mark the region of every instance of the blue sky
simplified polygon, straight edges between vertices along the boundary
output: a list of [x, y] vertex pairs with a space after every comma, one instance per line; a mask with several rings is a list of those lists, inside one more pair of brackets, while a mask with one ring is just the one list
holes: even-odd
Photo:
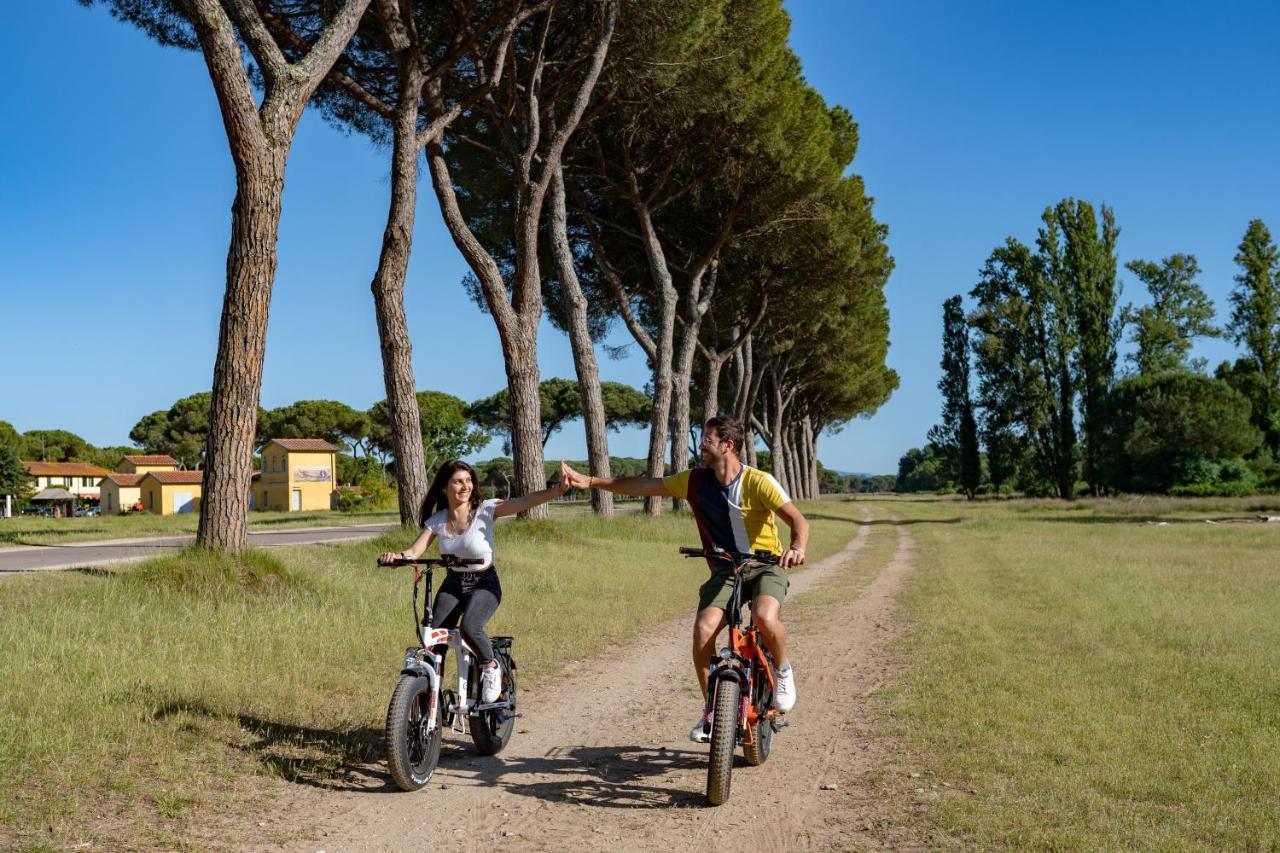
[[[901, 388], [879, 412], [819, 441], [823, 464], [842, 470], [889, 472], [936, 420], [941, 301], [969, 290], [986, 255], [1009, 234], [1031, 241], [1042, 208], [1068, 195], [1114, 206], [1121, 229], [1120, 261], [1194, 252], [1204, 270], [1201, 282], [1223, 315], [1235, 268], [1231, 258], [1250, 218], [1261, 218], [1280, 231], [1280, 54], [1274, 47], [1280, 12], [1273, 4], [865, 2], [788, 2], [794, 21], [792, 39], [809, 79], [829, 101], [847, 105], [861, 126], [856, 166], [888, 227], [897, 267], [888, 288], [892, 328], [889, 362], [901, 375]], [[100, 445], [124, 443], [140, 417], [209, 386], [222, 296], [233, 174], [211, 86], [199, 55], [157, 47], [133, 29], [68, 0], [15, 5], [0, 38], [6, 132], [0, 136], [0, 415], [20, 430], [65, 427]], [[369, 285], [384, 223], [388, 184], [385, 152], [306, 116], [290, 158], [263, 387], [263, 406], [330, 397], [364, 408], [384, 396]], [[494, 324], [466, 298], [460, 283], [466, 267], [447, 236], [430, 192], [423, 192], [406, 300], [419, 385], [475, 400], [505, 383]], [[566, 338], [544, 323], [539, 346], [543, 376], [573, 376]], [[626, 359], [602, 362], [602, 376], [643, 387], [648, 371], [633, 344]], [[549, 456], [583, 457], [581, 427], [572, 425], [550, 441]], [[644, 455], [645, 435], [634, 430], [612, 436], [614, 454]], [[1197, 349], [1211, 364], [1234, 354], [1231, 344], [1213, 341]], [[1124, 301], [1146, 296], [1126, 271]], [[609, 343], [631, 342], [620, 327]]]

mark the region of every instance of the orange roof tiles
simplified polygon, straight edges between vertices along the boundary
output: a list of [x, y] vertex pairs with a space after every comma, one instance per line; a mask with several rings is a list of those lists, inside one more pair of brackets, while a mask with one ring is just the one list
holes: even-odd
[[104, 479], [114, 482], [116, 485], [129, 487], [137, 485], [145, 475], [141, 474], [136, 474], [114, 473]]
[[270, 440], [288, 451], [295, 452], [340, 452], [340, 448], [322, 439], [310, 438], [275, 438]]
[[94, 476], [100, 478], [109, 475], [110, 471], [88, 463], [64, 462], [23, 461], [22, 464], [30, 476]]
[[203, 478], [203, 471], [152, 471], [141, 476], [153, 478], [163, 485], [184, 484], [202, 484]]
[[180, 463], [169, 455], [159, 454], [152, 455], [124, 455], [124, 459], [135, 465], [171, 465], [176, 466]]

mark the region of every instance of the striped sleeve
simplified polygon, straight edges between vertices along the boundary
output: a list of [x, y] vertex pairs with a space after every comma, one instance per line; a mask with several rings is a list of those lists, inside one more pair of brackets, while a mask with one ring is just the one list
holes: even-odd
[[663, 478], [663, 484], [665, 488], [672, 497], [679, 499], [687, 499], [690, 474], [691, 470], [687, 470]]
[[761, 476], [756, 479], [757, 495], [762, 506], [774, 512], [792, 500], [775, 478], [766, 472], [760, 471]]

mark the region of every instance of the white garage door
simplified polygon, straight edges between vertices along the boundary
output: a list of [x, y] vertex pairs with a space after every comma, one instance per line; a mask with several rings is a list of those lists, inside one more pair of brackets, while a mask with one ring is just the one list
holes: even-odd
[[173, 496], [173, 512], [178, 513], [191, 513], [193, 509], [192, 493], [175, 493]]

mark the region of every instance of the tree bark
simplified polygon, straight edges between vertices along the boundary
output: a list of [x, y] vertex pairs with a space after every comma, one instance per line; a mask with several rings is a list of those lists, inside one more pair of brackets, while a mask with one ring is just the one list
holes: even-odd
[[807, 413], [802, 422], [804, 442], [806, 447], [809, 475], [809, 485], [811, 498], [817, 499], [820, 495], [820, 481], [816, 448], [817, 431], [813, 427], [812, 417]]
[[775, 368], [770, 368], [771, 390], [771, 404], [773, 421], [770, 425], [772, 440], [770, 447], [772, 452], [771, 461], [772, 475], [784, 485], [784, 489], [790, 492], [789, 481], [786, 468], [785, 431], [786, 427], [784, 402]]
[[414, 55], [401, 59], [400, 102], [395, 113], [391, 176], [391, 196], [378, 267], [371, 285], [378, 328], [398, 487], [398, 505], [402, 525], [417, 527], [421, 522], [421, 505], [428, 485], [419, 409], [412, 363], [412, 349], [404, 306], [404, 290], [411, 249], [417, 199], [419, 145], [417, 137], [420, 92], [424, 77]]
[[[702, 323], [714, 294], [718, 267], [714, 261], [710, 265], [710, 275], [705, 294], [701, 292], [703, 275], [707, 266], [696, 272], [685, 296], [684, 322], [673, 377], [671, 455], [672, 472], [677, 473], [688, 470], [692, 372]], [[681, 509], [683, 502], [678, 499], [673, 499], [673, 510]]]
[[[588, 305], [578, 278], [567, 233], [567, 207], [563, 171], [562, 166], [554, 172], [551, 187], [551, 236], [560, 279], [566, 294], [569, 307], [569, 334], [582, 405], [588, 452], [588, 465], [591, 476], [611, 477], [607, 433], [607, 425], [595, 352], [588, 326]], [[591, 496], [593, 511], [603, 517], [612, 517], [614, 513], [612, 493], [602, 489], [592, 489]]]
[[210, 415], [197, 542], [207, 548], [219, 548], [235, 553], [246, 548], [253, 448], [262, 375], [271, 291], [277, 264], [277, 246], [287, 150], [266, 152], [258, 160], [237, 167], [237, 192], [232, 211], [231, 238], [227, 262], [227, 276], [213, 376]]
[[805, 498], [803, 481], [799, 475], [800, 468], [795, 439], [795, 431], [794, 424], [789, 423], [784, 434], [784, 442], [787, 448], [786, 461], [788, 480], [791, 485], [792, 492], [799, 495], [801, 499]]
[[725, 360], [716, 356], [712, 355], [707, 357], [706, 385], [703, 408], [703, 423], [719, 415], [719, 385], [722, 368]]
[[[673, 383], [672, 370], [675, 317], [678, 297], [661, 245], [654, 230], [647, 207], [635, 192], [632, 199], [636, 206], [651, 276], [658, 293], [659, 304], [657, 338], [654, 342], [653, 375], [654, 386], [650, 438], [647, 460], [647, 475], [653, 477], [663, 477], [667, 445], [667, 433], [671, 416]], [[644, 500], [644, 513], [655, 517], [661, 514], [662, 502], [660, 497], [646, 496]]]

